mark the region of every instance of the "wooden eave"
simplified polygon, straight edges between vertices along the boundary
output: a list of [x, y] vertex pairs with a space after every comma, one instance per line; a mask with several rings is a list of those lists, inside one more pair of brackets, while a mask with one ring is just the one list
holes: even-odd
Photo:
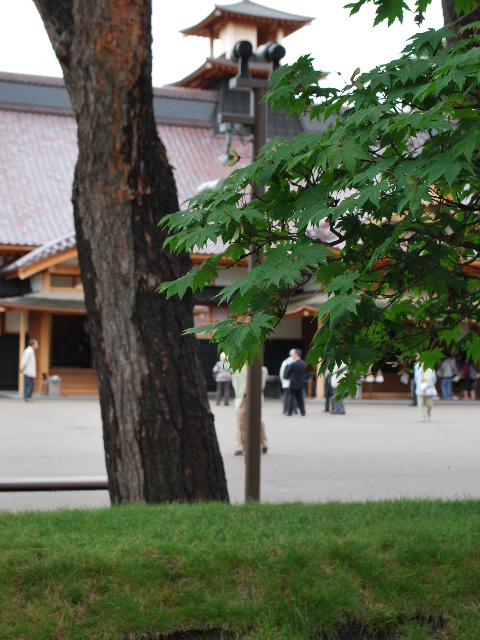
[[[212, 258], [216, 256], [216, 254], [198, 254], [194, 253], [190, 255], [193, 265], [199, 265], [204, 263], [207, 259]], [[219, 263], [221, 266], [225, 266], [230, 267], [234, 266], [232, 258], [222, 258]], [[242, 267], [247, 267], [247, 260], [241, 260], [235, 264], [235, 266]]]
[[33, 311], [43, 313], [50, 313], [56, 315], [71, 315], [86, 316], [86, 310], [70, 309], [60, 309], [56, 307], [50, 307], [47, 305], [43, 306], [40, 308], [35, 306], [21, 305], [20, 304], [16, 305], [6, 304], [4, 306], [4, 301], [0, 298], [0, 309], [4, 311], [22, 311], [20, 310], [29, 311]]
[[48, 269], [53, 266], [54, 266], [61, 262], [77, 257], [77, 250], [75, 246], [53, 256], [49, 256], [34, 263], [17, 269], [5, 275], [5, 279], [8, 280], [15, 278], [23, 280]]
[[314, 317], [318, 309], [312, 306], [304, 304], [290, 312], [288, 310], [288, 306], [285, 315], [285, 317], [289, 319], [303, 317]]
[[44, 292], [32, 293], [21, 296], [0, 299], [0, 306], [5, 310], [19, 310], [71, 315], [86, 315], [83, 293], [77, 292], [59, 292]]
[[[196, 70], [181, 80], [173, 83], [173, 86], [195, 89], [203, 89], [215, 81], [227, 77], [234, 77], [238, 72], [238, 65], [232, 61], [224, 57], [217, 58], [207, 58], [205, 62]], [[255, 78], [267, 79], [269, 77], [271, 70], [269, 65], [258, 63], [251, 63], [249, 66], [250, 75]]]
[[57, 265], [50, 266], [48, 270], [51, 275], [69, 276], [74, 277], [79, 277], [81, 274], [79, 265], [67, 265], [57, 264]]
[[[4, 278], [7, 280], [18, 278], [22, 280], [47, 270], [52, 274], [59, 275], [74, 275], [76, 276], [80, 274], [79, 267], [75, 266], [68, 266], [62, 267], [60, 263], [77, 257], [77, 248], [73, 247], [62, 252], [45, 258], [33, 264], [21, 267], [5, 275]], [[193, 264], [201, 264], [209, 258], [213, 257], [217, 254], [203, 254], [193, 253], [190, 255]], [[233, 260], [224, 258], [219, 262], [223, 266], [233, 266]], [[246, 266], [246, 261], [238, 263], [238, 266]]]
[[0, 244], [0, 252], [19, 253], [26, 253], [30, 252], [38, 247], [38, 245], [18, 245]]

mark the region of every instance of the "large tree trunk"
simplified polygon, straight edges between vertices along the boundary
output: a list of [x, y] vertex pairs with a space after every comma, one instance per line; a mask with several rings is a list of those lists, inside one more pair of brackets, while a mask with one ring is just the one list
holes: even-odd
[[442, 0], [442, 7], [444, 19], [444, 24], [449, 25], [453, 23], [457, 18], [455, 7], [454, 0]]
[[157, 225], [162, 216], [178, 209], [173, 173], [157, 134], [153, 112], [151, 69], [151, 0], [34, 0], [61, 64], [78, 125], [79, 156], [75, 174], [73, 197], [77, 244], [98, 377], [110, 495], [113, 503], [212, 500], [228, 500], [225, 476], [207, 396], [196, 338], [181, 336], [184, 329], [192, 325], [193, 305], [192, 298], [168, 300], [154, 292], [159, 283], [183, 275], [190, 267], [190, 258], [171, 255], [162, 250], [164, 235]]

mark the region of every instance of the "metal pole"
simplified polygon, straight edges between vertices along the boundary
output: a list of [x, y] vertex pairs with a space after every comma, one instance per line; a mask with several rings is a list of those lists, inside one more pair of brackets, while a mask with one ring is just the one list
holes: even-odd
[[248, 370], [247, 381], [247, 403], [245, 457], [246, 472], [245, 473], [245, 501], [259, 501], [260, 497], [260, 470], [261, 464], [260, 459], [261, 455], [260, 451], [261, 439], [261, 417], [262, 391], [261, 387], [262, 381], [262, 362], [257, 358]]
[[[260, 501], [260, 465], [261, 455], [260, 451], [261, 431], [262, 385], [262, 360], [256, 358], [248, 371], [247, 384], [246, 449], [245, 454], [246, 473], [245, 478], [245, 501]], [[253, 158], [256, 159], [260, 150], [266, 142], [266, 124], [267, 112], [266, 103], [261, 101], [267, 91], [266, 87], [254, 88], [252, 92], [254, 100]], [[253, 184], [254, 196], [261, 198], [264, 194], [264, 186]], [[254, 260], [251, 256], [249, 262], [249, 270], [262, 261], [261, 256]]]
[[[262, 101], [269, 88], [269, 80], [251, 78], [248, 72], [248, 60], [251, 55], [251, 46], [248, 42], [240, 41], [235, 47], [234, 52], [235, 56], [240, 58], [239, 74], [229, 80], [229, 87], [234, 90], [246, 90], [251, 92], [251, 107], [249, 116], [243, 116], [233, 113], [219, 113], [219, 123], [237, 122], [241, 121], [243, 125], [252, 127], [253, 133], [252, 156], [256, 159], [261, 148], [265, 145], [267, 138], [267, 104]], [[245, 462], [246, 466], [245, 489], [245, 500], [259, 500], [260, 494], [260, 464], [262, 385], [262, 357], [254, 361], [248, 371], [247, 380], [247, 400]], [[273, 68], [277, 67], [279, 61], [285, 54], [285, 50], [281, 47], [273, 52], [269, 51], [266, 59], [273, 63]], [[264, 194], [264, 186], [253, 184], [253, 197], [261, 198]], [[255, 255], [256, 264], [263, 262], [263, 255]], [[255, 261], [250, 257], [249, 264], [249, 270], [255, 267]]]

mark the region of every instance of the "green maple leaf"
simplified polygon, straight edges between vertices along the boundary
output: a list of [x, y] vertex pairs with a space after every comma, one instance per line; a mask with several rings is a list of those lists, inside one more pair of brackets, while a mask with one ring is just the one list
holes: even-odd
[[476, 334], [472, 334], [470, 339], [470, 343], [467, 348], [467, 356], [471, 357], [477, 363], [480, 359], [480, 339]]
[[349, 312], [356, 314], [357, 295], [353, 294], [349, 295], [345, 294], [338, 294], [331, 297], [323, 304], [319, 307], [317, 314], [320, 318], [327, 314], [331, 325], [344, 315]]
[[476, 0], [455, 0], [455, 9], [458, 16], [461, 13], [467, 13], [474, 9], [478, 4]]

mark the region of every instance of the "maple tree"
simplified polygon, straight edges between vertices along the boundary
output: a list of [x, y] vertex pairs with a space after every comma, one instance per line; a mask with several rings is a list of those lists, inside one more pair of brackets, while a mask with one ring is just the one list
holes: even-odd
[[[319, 326], [307, 356], [312, 365], [321, 361], [321, 372], [343, 362], [350, 371], [343, 386], [349, 387], [374, 364], [394, 356], [401, 367], [418, 353], [429, 367], [440, 361], [446, 349], [456, 348], [479, 360], [480, 346], [477, 324], [480, 320], [479, 210], [480, 188], [480, 73], [479, 22], [467, 28], [445, 28], [417, 33], [410, 40], [399, 58], [362, 74], [357, 69], [345, 89], [323, 88], [309, 55], [273, 73], [269, 104], [300, 116], [308, 112], [311, 119], [334, 121], [322, 135], [302, 134], [291, 141], [277, 138], [268, 142], [252, 165], [233, 172], [218, 191], [207, 192], [190, 199], [188, 209], [163, 218], [171, 234], [166, 244], [174, 251], [189, 250], [220, 238], [226, 249], [179, 279], [161, 286], [170, 296], [206, 286], [225, 263], [234, 265], [250, 256], [264, 256], [247, 275], [224, 289], [219, 300], [230, 303], [231, 318], [216, 324], [213, 339], [237, 367], [259, 355], [259, 347], [281, 321], [291, 296], [311, 282], [328, 298], [318, 309]], [[378, 21], [402, 19], [407, 6], [400, 0], [375, 0]], [[458, 14], [472, 12], [478, 3], [460, 0], [455, 3]], [[428, 0], [418, 0], [413, 7], [420, 23]], [[251, 196], [251, 183], [263, 185], [266, 191], [261, 198]], [[348, 6], [353, 13], [369, 0], [361, 0]]]

